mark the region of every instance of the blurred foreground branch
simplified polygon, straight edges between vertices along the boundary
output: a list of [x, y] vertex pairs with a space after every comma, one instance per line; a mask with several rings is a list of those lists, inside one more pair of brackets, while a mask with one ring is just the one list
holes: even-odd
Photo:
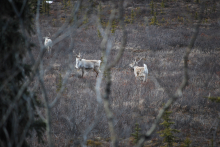
[[[107, 60], [109, 56], [110, 51], [112, 47], [112, 41], [110, 38], [110, 30], [112, 23], [112, 22], [115, 17], [115, 9], [113, 9], [110, 17], [108, 25], [106, 28], [105, 33], [104, 32], [99, 21], [98, 22], [98, 28], [103, 35], [103, 39], [101, 45], [102, 50], [106, 52], [105, 53], [103, 59], [103, 63], [101, 67], [101, 72], [98, 78], [97, 77], [96, 88], [97, 100], [99, 103], [103, 99], [104, 107], [108, 121], [109, 130], [111, 135], [112, 146], [114, 147], [118, 146], [118, 141], [117, 136], [115, 132], [114, 125], [114, 118], [113, 113], [110, 107], [110, 103], [109, 99], [111, 92], [111, 71], [110, 73], [111, 68], [115, 66], [118, 62], [122, 56], [123, 54], [126, 43], [126, 33], [124, 24], [123, 19], [123, 1], [120, 1], [119, 4], [119, 18], [122, 30], [122, 34], [123, 34], [122, 38], [122, 42], [121, 47], [118, 54], [115, 59], [114, 62], [109, 65], [107, 64]], [[106, 72], [106, 82], [105, 93], [103, 97], [103, 98], [102, 98], [100, 90], [101, 82], [103, 77], [103, 73]]]
[[177, 100], [178, 98], [182, 96], [183, 91], [188, 84], [189, 77], [188, 74], [188, 63], [187, 63], [189, 55], [194, 45], [194, 44], [199, 32], [199, 28], [202, 20], [202, 18], [204, 11], [204, 3], [203, 1], [200, 8], [199, 19], [195, 27], [193, 35], [187, 48], [184, 57], [184, 76], [182, 82], [176, 91], [171, 97], [168, 101], [159, 112], [154, 123], [150, 129], [145, 133], [147, 134], [142, 135], [142, 136], [138, 142], [137, 145], [139, 147], [143, 146], [143, 145], [145, 141], [146, 140], [150, 139], [152, 134], [154, 133], [165, 111], [169, 108], [171, 104]]

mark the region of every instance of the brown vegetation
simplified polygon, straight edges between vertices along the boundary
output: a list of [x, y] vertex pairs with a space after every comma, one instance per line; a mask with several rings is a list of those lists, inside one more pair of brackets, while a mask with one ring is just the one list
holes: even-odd
[[[152, 17], [150, 7], [146, 7], [145, 1], [135, 1], [129, 2], [125, 11], [124, 17], [128, 16], [128, 19], [134, 19], [134, 23], [127, 23], [126, 27], [127, 33], [127, 42], [123, 56], [117, 65], [111, 69], [111, 78], [112, 82], [110, 100], [111, 107], [114, 117], [115, 131], [119, 138], [119, 146], [135, 146], [132, 142], [131, 133], [134, 132], [135, 123], [139, 124], [141, 129], [141, 133], [145, 133], [150, 128], [163, 104], [170, 98], [165, 88], [172, 94], [181, 83], [183, 75], [183, 55], [188, 45], [193, 32], [193, 26], [195, 21], [193, 16], [198, 9], [195, 2], [170, 1], [166, 2], [162, 15], [161, 13], [157, 18], [159, 25], [146, 25], [144, 16]], [[209, 146], [213, 137], [214, 127], [219, 115], [220, 109], [219, 105], [204, 98], [209, 95], [214, 96], [220, 96], [220, 57], [220, 39], [218, 16], [220, 11], [219, 4], [214, 13], [212, 12], [210, 4], [201, 27], [196, 41], [188, 60], [189, 76], [189, 83], [183, 93], [183, 96], [173, 103], [170, 108], [173, 112], [170, 117], [175, 123], [172, 128], [182, 131], [176, 136], [180, 139], [176, 141], [175, 146], [180, 146], [188, 136], [192, 142], [192, 146]], [[79, 77], [80, 72], [73, 68], [67, 80], [63, 93], [51, 110], [52, 134], [55, 146], [78, 146], [82, 140], [83, 135], [86, 130], [95, 120], [98, 105], [94, 87], [96, 83], [96, 75], [92, 72], [85, 72], [84, 78]], [[101, 59], [102, 53], [100, 46], [101, 40], [98, 36], [98, 32], [91, 14], [90, 24], [82, 30], [77, 30], [74, 36], [67, 37], [53, 46], [51, 55], [46, 53], [43, 59], [44, 77], [45, 85], [50, 103], [56, 98], [58, 85], [65, 79], [59, 80], [68, 72], [70, 63], [75, 65], [75, 57], [72, 53], [73, 49], [75, 53], [81, 52], [85, 54], [84, 59]], [[65, 12], [63, 8], [63, 2], [54, 2], [50, 7], [50, 17], [45, 14], [41, 14], [40, 19], [40, 25], [43, 36], [48, 36], [48, 33], [54, 34], [64, 22], [70, 14], [71, 7]], [[110, 146], [108, 124], [105, 112], [100, 111], [98, 122], [88, 136], [87, 146]], [[133, 72], [129, 67], [129, 63], [136, 57], [141, 57], [140, 66], [147, 62], [149, 73], [147, 81], [135, 79]], [[122, 32], [118, 26], [115, 32], [114, 45], [109, 58], [114, 57], [117, 53], [121, 40]], [[145, 146], [158, 146], [162, 145], [162, 139], [155, 132], [150, 141], [145, 141]], [[107, 1], [103, 3], [102, 24], [108, 20], [108, 12], [110, 8]], [[37, 36], [32, 36], [31, 39], [36, 45], [33, 51], [35, 58], [37, 58], [39, 51]], [[216, 142], [220, 146], [220, 131], [218, 128]], [[35, 138], [30, 139], [31, 146], [39, 146], [36, 142]], [[159, 14], [161, 1], [155, 2]], [[130, 18], [132, 9], [136, 14], [135, 18]], [[101, 91], [105, 90], [105, 78], [103, 80]], [[37, 89], [38, 97], [42, 98], [40, 89]], [[70, 40], [73, 40], [74, 44], [70, 46]], [[161, 126], [157, 126], [157, 131], [161, 130]], [[152, 21], [148, 18], [148, 24]], [[31, 60], [27, 57], [25, 61]], [[41, 110], [44, 115], [45, 110]]]

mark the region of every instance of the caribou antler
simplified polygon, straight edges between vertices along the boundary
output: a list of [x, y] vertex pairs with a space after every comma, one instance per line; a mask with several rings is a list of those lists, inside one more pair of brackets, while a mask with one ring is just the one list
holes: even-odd
[[139, 61], [136, 61], [136, 63], [140, 62], [142, 59], [141, 57]]

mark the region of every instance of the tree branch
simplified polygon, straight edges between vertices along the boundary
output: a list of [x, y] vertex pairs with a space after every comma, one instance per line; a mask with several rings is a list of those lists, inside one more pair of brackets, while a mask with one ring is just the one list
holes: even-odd
[[194, 45], [196, 39], [198, 35], [199, 29], [201, 22], [204, 10], [204, 2], [203, 4], [202, 2], [199, 16], [199, 20], [196, 25], [194, 31], [193, 35], [187, 49], [186, 50], [184, 57], [184, 76], [181, 84], [174, 94], [163, 107], [159, 112], [154, 123], [150, 129], [148, 130], [146, 134], [142, 135], [142, 136], [138, 142], [137, 145], [139, 147], [143, 146], [145, 140], [150, 139], [152, 134], [155, 132], [156, 128], [158, 125], [164, 113], [174, 101], [175, 101], [180, 97], [182, 96], [182, 93], [185, 88], [188, 84], [189, 77], [188, 74], [188, 65], [187, 60], [188, 62], [188, 57]]

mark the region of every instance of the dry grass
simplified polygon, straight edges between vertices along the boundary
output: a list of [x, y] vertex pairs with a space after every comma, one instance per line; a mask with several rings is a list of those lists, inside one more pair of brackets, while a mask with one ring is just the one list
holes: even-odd
[[[128, 41], [124, 55], [116, 67], [111, 70], [112, 83], [110, 100], [115, 119], [115, 128], [117, 133], [120, 138], [127, 138], [120, 141], [120, 146], [134, 146], [127, 141], [134, 129], [135, 123], [139, 123], [143, 133], [149, 129], [163, 103], [170, 99], [164, 90], [163, 92], [163, 87], [173, 93], [182, 81], [183, 54], [189, 42], [192, 31], [188, 26], [181, 25], [177, 26], [150, 26], [146, 27], [135, 24], [132, 25], [127, 25], [128, 35]], [[219, 77], [220, 67], [219, 49], [220, 43], [219, 41], [220, 35], [214, 32], [218, 30], [215, 26], [208, 29], [202, 27], [193, 50], [189, 58], [189, 73], [190, 79], [189, 84], [185, 90], [183, 96], [176, 101], [170, 108], [173, 112], [171, 116], [176, 125], [172, 126], [182, 132], [178, 136], [182, 142], [189, 135], [193, 146], [205, 145], [212, 137], [212, 131], [210, 130], [213, 126], [220, 109], [219, 105], [205, 99], [204, 96], [212, 95], [210, 96], [219, 96], [220, 76]], [[95, 113], [97, 106], [96, 96], [93, 90], [96, 81], [95, 74], [91, 72], [86, 73], [84, 78], [78, 77], [79, 72], [74, 69], [66, 84], [63, 94], [52, 110], [52, 129], [55, 146], [62, 146], [77, 143], [87, 127], [94, 121]], [[72, 58], [71, 63], [75, 64], [75, 56], [71, 55], [72, 51], [67, 49], [71, 38], [67, 38], [52, 48], [52, 56], [46, 54], [44, 58], [44, 68], [52, 67], [45, 75], [45, 82], [50, 100], [51, 102], [57, 94], [56, 90], [59, 79], [59, 74], [64, 75], [68, 67], [67, 59]], [[80, 32], [73, 36], [75, 53], [80, 52], [85, 54], [84, 59], [100, 59], [101, 55], [100, 44], [101, 40], [98, 36], [95, 28], [92, 26], [86, 30]], [[99, 122], [91, 132], [89, 138], [94, 139], [101, 136], [102, 146], [108, 146], [109, 144], [106, 140], [109, 136], [108, 126], [104, 110], [100, 115]], [[139, 64], [147, 63], [149, 71], [149, 79], [144, 83], [140, 80], [136, 80], [132, 70], [127, 66], [136, 57], [143, 57], [143, 59]], [[120, 43], [121, 32], [118, 29], [115, 34], [116, 41], [111, 54], [113, 57], [117, 52], [117, 47]], [[52, 34], [59, 28], [49, 25], [48, 29], [43, 27], [42, 32], [46, 35], [48, 31]], [[155, 133], [156, 142], [160, 142], [163, 140]], [[38, 46], [33, 52], [37, 58], [38, 52]], [[34, 139], [32, 139], [32, 146], [37, 146]], [[32, 39], [37, 45], [36, 35]], [[52, 68], [54, 64], [57, 64], [57, 68]], [[154, 140], [149, 145], [155, 145]], [[160, 79], [160, 85], [156, 79]], [[219, 140], [219, 134], [217, 139]]]

